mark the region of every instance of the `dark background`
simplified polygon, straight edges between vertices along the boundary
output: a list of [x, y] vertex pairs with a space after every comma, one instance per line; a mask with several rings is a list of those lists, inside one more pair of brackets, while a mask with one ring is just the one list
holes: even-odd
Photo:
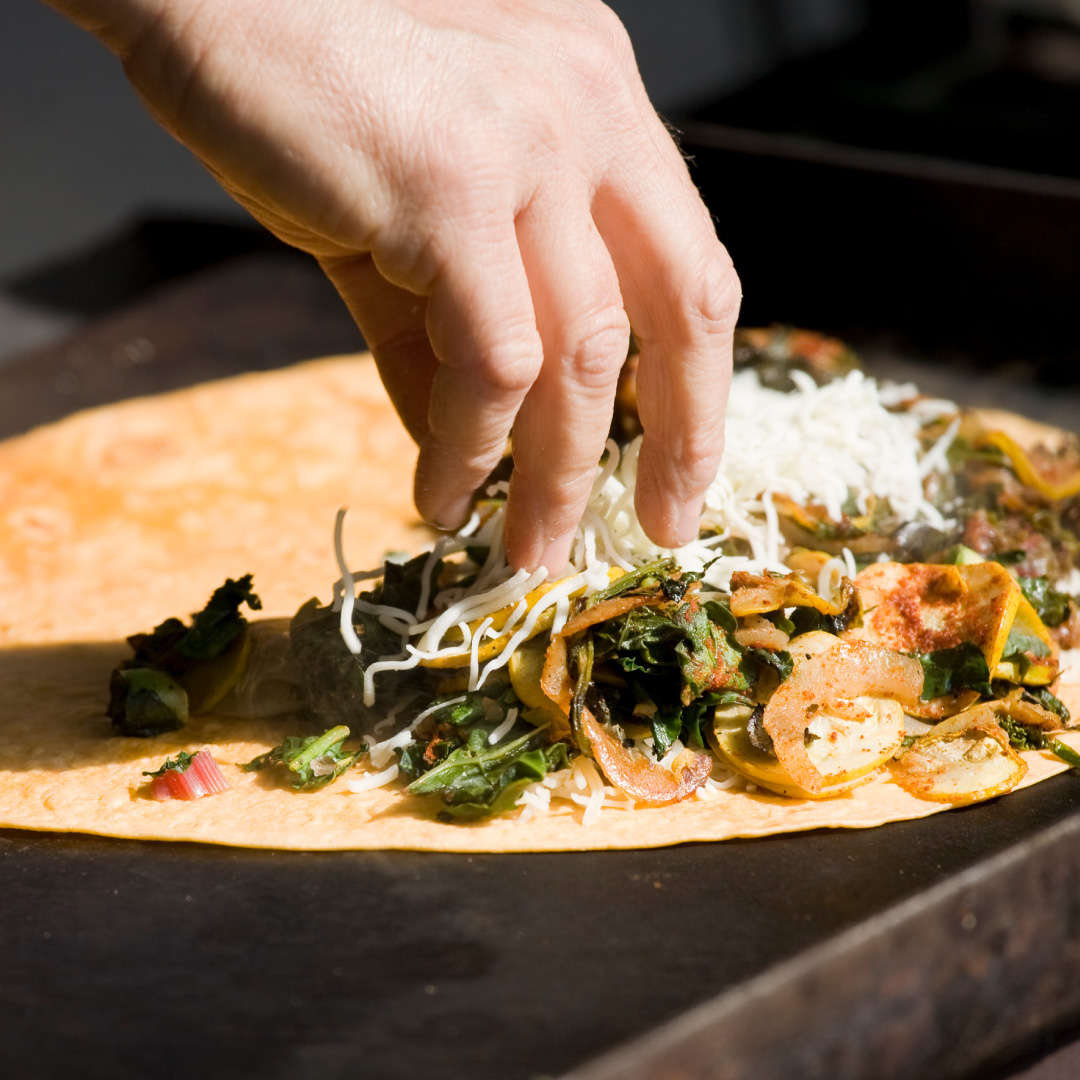
[[[743, 278], [749, 321], [787, 320], [820, 326], [895, 357], [1018, 372], [1026, 381], [1074, 386], [1078, 354], [1073, 327], [1080, 253], [1080, 157], [1075, 150], [1080, 117], [1080, 4], [1064, 0], [621, 0], [613, 5], [628, 25], [652, 99], [682, 129], [698, 180]], [[273, 249], [185, 151], [153, 126], [106, 52], [35, 0], [8, 0], [0, 9], [0, 366], [76, 328], [233, 255]], [[1066, 1046], [1021, 1074], [1028, 1080], [1080, 1075], [1080, 1051]]]

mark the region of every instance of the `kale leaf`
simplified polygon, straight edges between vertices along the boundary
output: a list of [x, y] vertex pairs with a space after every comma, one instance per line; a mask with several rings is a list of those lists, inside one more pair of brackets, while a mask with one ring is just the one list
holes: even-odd
[[142, 775], [154, 778], [162, 777], [167, 771], [186, 772], [196, 755], [185, 751], [180, 751], [175, 759], [166, 759], [162, 766], [154, 771], [143, 771]]
[[210, 660], [222, 654], [234, 639], [246, 627], [246, 620], [240, 613], [241, 606], [245, 604], [252, 610], [259, 610], [263, 607], [260, 598], [252, 591], [253, 575], [248, 573], [238, 580], [229, 579], [213, 593], [205, 608], [193, 616], [192, 626], [174, 646], [176, 653], [190, 661]]
[[1023, 750], [1042, 750], [1051, 752], [1074, 768], [1080, 768], [1080, 755], [1068, 745], [1038, 729], [1018, 722], [1006, 716], [998, 716], [998, 723], [1007, 734], [1011, 745], [1015, 748]]
[[112, 672], [110, 683], [110, 699], [105, 711], [123, 736], [150, 737], [182, 728], [188, 719], [188, 698], [184, 689], [165, 672], [146, 667], [129, 667], [122, 665]]
[[924, 681], [921, 697], [926, 700], [947, 694], [954, 694], [965, 689], [972, 689], [987, 695], [991, 694], [990, 672], [985, 658], [979, 647], [970, 642], [966, 642], [958, 646], [915, 655], [922, 665], [924, 673]]
[[567, 745], [561, 742], [543, 746], [544, 729], [533, 729], [514, 739], [491, 746], [489, 742], [490, 727], [478, 725], [470, 734], [464, 745], [445, 754], [439, 762], [420, 775], [407, 789], [411, 795], [437, 795], [446, 806], [442, 814], [450, 818], [472, 819], [504, 812], [513, 808], [525, 787], [543, 778], [548, 772], [569, 767], [569, 753]]
[[1046, 575], [1039, 577], [1020, 577], [1019, 582], [1022, 593], [1032, 606], [1044, 624], [1050, 627], [1059, 626], [1069, 615], [1069, 596], [1052, 588]]

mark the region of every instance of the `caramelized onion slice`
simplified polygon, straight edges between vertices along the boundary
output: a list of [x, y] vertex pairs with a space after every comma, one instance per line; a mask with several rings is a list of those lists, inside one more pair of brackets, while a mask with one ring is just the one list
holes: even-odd
[[1018, 687], [1010, 692], [1006, 697], [996, 702], [998, 712], [1003, 711], [1011, 719], [1021, 724], [1047, 732], [1053, 732], [1063, 730], [1062, 718], [1036, 702], [1024, 699], [1024, 690]]
[[789, 635], [761, 615], [752, 615], [747, 617], [742, 626], [734, 632], [734, 636], [739, 645], [746, 647], [762, 648], [777, 651], [786, 649], [789, 641]]
[[685, 749], [675, 760], [670, 771], [661, 767], [641, 751], [625, 747], [618, 738], [585, 709], [582, 716], [582, 728], [593, 756], [607, 778], [628, 796], [644, 806], [655, 807], [668, 805], [687, 799], [709, 777], [712, 767], [711, 755]]
[[826, 615], [838, 616], [845, 612], [853, 596], [854, 587], [848, 579], [843, 579], [835, 601], [825, 599], [809, 586], [790, 575], [754, 574], [744, 571], [736, 571], [731, 578], [732, 595], [729, 608], [734, 616], [741, 617], [768, 612], [791, 606], [810, 607]]
[[1026, 774], [1027, 764], [1011, 747], [1007, 736], [997, 723], [996, 714], [1002, 703], [988, 702], [951, 717], [919, 739], [891, 768], [895, 780], [905, 790], [919, 798], [961, 805], [982, 801], [1010, 791]]
[[[710, 755], [686, 751], [674, 761], [671, 772], [663, 768], [641, 752], [624, 746], [619, 738], [597, 720], [588, 709], [582, 709], [581, 732], [588, 743], [588, 750], [608, 780], [637, 802], [652, 807], [668, 805], [685, 799], [702, 785], [711, 772], [712, 760]], [[568, 650], [565, 636], [557, 635], [549, 645], [539, 683], [545, 695], [568, 721], [573, 693], [573, 688], [568, 667]]]
[[805, 733], [816, 712], [861, 696], [888, 698], [905, 705], [918, 703], [923, 683], [923, 669], [919, 661], [866, 642], [838, 640], [828, 651], [797, 662], [790, 677], [780, 686], [765, 708], [763, 724], [771, 738], [780, 763], [794, 781], [809, 792], [820, 793], [824, 783], [822, 774], [806, 752]]
[[914, 705], [907, 705], [907, 711], [911, 716], [928, 721], [938, 721], [957, 714], [967, 709], [977, 702], [980, 696], [979, 692], [975, 690], [964, 690], [953, 693], [934, 697]]

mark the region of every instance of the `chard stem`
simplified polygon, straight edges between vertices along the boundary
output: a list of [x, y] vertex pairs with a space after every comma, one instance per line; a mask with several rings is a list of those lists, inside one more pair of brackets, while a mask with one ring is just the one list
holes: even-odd
[[346, 726], [340, 725], [332, 728], [316, 739], [293, 759], [288, 764], [289, 769], [296, 774], [308, 766], [311, 762], [325, 754], [335, 746], [349, 736], [351, 730]]

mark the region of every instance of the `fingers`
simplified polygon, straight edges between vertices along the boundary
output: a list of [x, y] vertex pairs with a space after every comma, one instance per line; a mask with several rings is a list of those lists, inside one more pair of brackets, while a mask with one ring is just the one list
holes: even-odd
[[652, 141], [638, 153], [625, 154], [636, 170], [623, 172], [601, 186], [594, 201], [594, 219], [616, 265], [627, 310], [641, 347], [638, 375], [638, 404], [644, 435], [638, 467], [636, 506], [641, 525], [655, 542], [671, 548], [696, 537], [704, 492], [715, 477], [723, 447], [723, 418], [730, 381], [733, 336], [741, 295], [739, 280], [670, 138], [654, 114], [646, 129]]
[[543, 356], [528, 282], [510, 214], [485, 229], [458, 235], [450, 245], [455, 259], [436, 278], [428, 300], [426, 324], [431, 346], [440, 363], [432, 381], [427, 433], [421, 443], [414, 490], [417, 507], [425, 518], [443, 528], [457, 527], [465, 520], [473, 493], [501, 459], [518, 410], [541, 368]]
[[426, 323], [427, 299], [386, 281], [368, 254], [345, 259], [323, 259], [321, 265], [347, 305], [375, 359], [381, 379], [395, 408], [413, 439], [420, 444], [428, 433], [428, 407], [438, 363], [428, 338]]
[[543, 366], [519, 412], [513, 434], [514, 465], [505, 538], [510, 563], [531, 569], [542, 565], [555, 574], [567, 564], [574, 533], [584, 510], [608, 433], [618, 375], [627, 352], [629, 329], [612, 260], [593, 224], [584, 191], [576, 206], [563, 187], [546, 198], [537, 198], [518, 218], [517, 229], [543, 347]]

